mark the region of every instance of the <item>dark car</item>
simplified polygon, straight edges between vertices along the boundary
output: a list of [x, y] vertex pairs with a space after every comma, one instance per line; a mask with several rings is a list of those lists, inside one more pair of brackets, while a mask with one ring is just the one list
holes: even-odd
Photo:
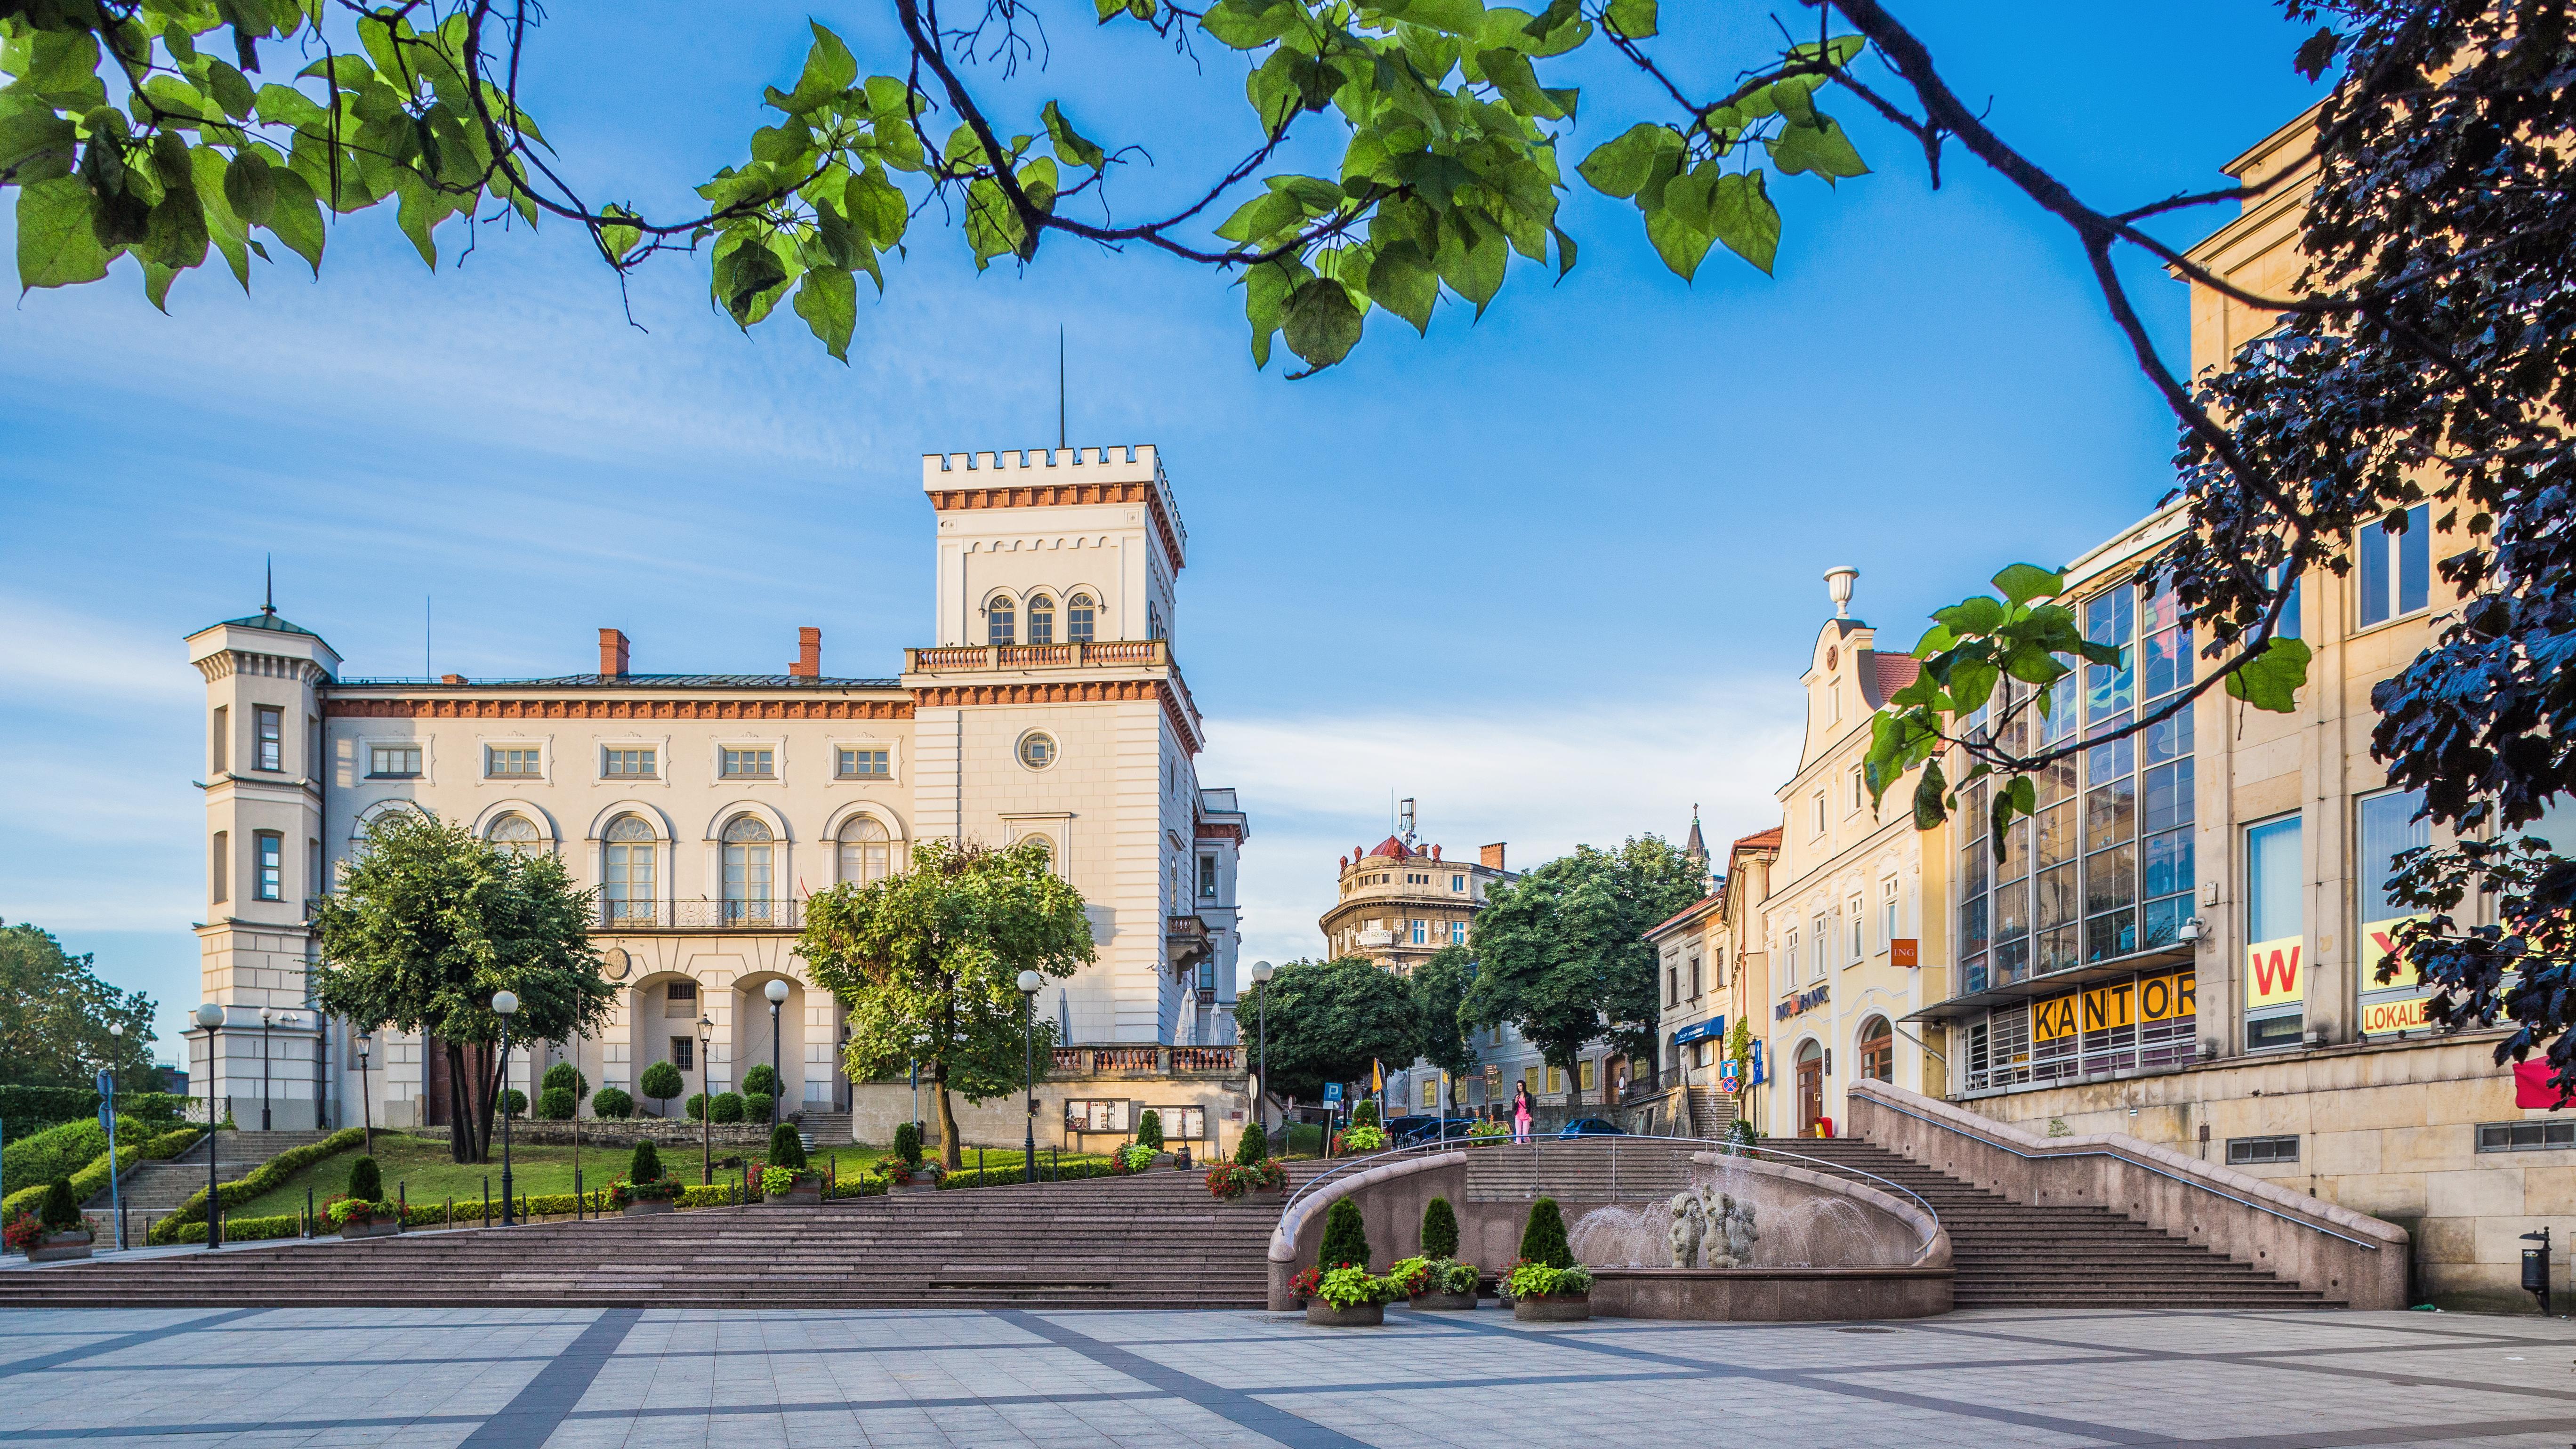
[[1586, 1117], [1572, 1120], [1557, 1134], [1561, 1139], [1595, 1136], [1612, 1136], [1627, 1135], [1623, 1129], [1608, 1120], [1596, 1117]]
[[1396, 1145], [1409, 1146], [1440, 1141], [1465, 1139], [1476, 1118], [1453, 1117], [1446, 1120], [1444, 1133], [1442, 1119], [1429, 1116], [1416, 1116], [1395, 1119], [1395, 1124], [1391, 1124], [1392, 1140]]

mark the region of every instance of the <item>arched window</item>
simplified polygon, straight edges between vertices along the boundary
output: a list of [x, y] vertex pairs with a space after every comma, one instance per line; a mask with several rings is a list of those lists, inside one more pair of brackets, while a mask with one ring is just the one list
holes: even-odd
[[872, 818], [860, 815], [842, 827], [839, 840], [839, 880], [849, 883], [864, 884], [885, 879], [891, 874], [892, 842], [887, 827]]
[[1068, 598], [1066, 610], [1066, 642], [1077, 643], [1091, 643], [1095, 636], [1095, 602], [1088, 593], [1077, 593]]
[[653, 830], [644, 820], [631, 814], [618, 817], [607, 829], [604, 890], [607, 924], [650, 925], [655, 918], [657, 870], [657, 846]]
[[1015, 643], [1015, 613], [1012, 600], [1007, 595], [996, 597], [987, 604], [988, 645], [1005, 646]]
[[1055, 607], [1053, 600], [1045, 593], [1031, 595], [1027, 602], [1028, 642], [1033, 645], [1049, 645], [1054, 643]]
[[774, 838], [768, 826], [756, 816], [741, 815], [728, 822], [722, 833], [722, 880], [724, 916], [726, 924], [766, 924], [770, 920]]
[[1883, 1017], [1873, 1017], [1862, 1026], [1859, 1037], [1860, 1077], [1890, 1083], [1893, 1079], [1893, 1033], [1889, 1021]]
[[536, 825], [524, 816], [513, 813], [504, 815], [494, 822], [487, 834], [487, 839], [496, 846], [522, 856], [533, 854], [542, 849], [542, 837]]

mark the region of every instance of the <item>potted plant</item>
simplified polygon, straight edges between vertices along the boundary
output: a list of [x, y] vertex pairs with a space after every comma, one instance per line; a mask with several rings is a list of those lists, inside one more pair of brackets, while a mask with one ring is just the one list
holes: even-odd
[[1480, 1271], [1475, 1264], [1457, 1261], [1459, 1230], [1454, 1210], [1445, 1197], [1435, 1196], [1426, 1204], [1421, 1227], [1422, 1257], [1400, 1261], [1388, 1275], [1401, 1281], [1414, 1309], [1433, 1311], [1472, 1311], [1477, 1305]]
[[1545, 1322], [1582, 1321], [1590, 1317], [1588, 1293], [1593, 1281], [1591, 1273], [1573, 1260], [1561, 1211], [1552, 1197], [1541, 1196], [1531, 1203], [1518, 1256], [1504, 1274], [1504, 1289], [1512, 1301], [1516, 1320]]
[[1135, 1143], [1149, 1150], [1152, 1155], [1148, 1160], [1152, 1165], [1163, 1165], [1171, 1160], [1166, 1148], [1161, 1119], [1158, 1111], [1148, 1108], [1139, 1115]]
[[57, 1178], [45, 1194], [37, 1215], [41, 1231], [28, 1251], [29, 1261], [37, 1263], [90, 1258], [93, 1239], [67, 1178]]
[[1113, 1172], [1121, 1175], [1142, 1172], [1152, 1165], [1157, 1155], [1154, 1150], [1141, 1144], [1132, 1142], [1113, 1148], [1110, 1154]]
[[894, 1155], [880, 1162], [879, 1168], [887, 1176], [889, 1193], [926, 1192], [936, 1190], [942, 1171], [938, 1165], [926, 1162], [923, 1157], [921, 1133], [917, 1124], [906, 1122], [897, 1127], [894, 1143]]
[[1286, 1173], [1279, 1163], [1269, 1157], [1265, 1130], [1258, 1122], [1247, 1125], [1232, 1162], [1221, 1162], [1209, 1170], [1204, 1181], [1218, 1202], [1275, 1205], [1276, 1199], [1264, 1195], [1284, 1192], [1287, 1185]]
[[1372, 1122], [1356, 1122], [1335, 1135], [1333, 1149], [1335, 1155], [1374, 1152], [1384, 1149], [1389, 1141], [1385, 1129]]
[[8, 1251], [27, 1253], [37, 1247], [43, 1234], [43, 1226], [40, 1219], [33, 1213], [22, 1211], [0, 1223], [0, 1247]]
[[1466, 1135], [1472, 1141], [1478, 1141], [1509, 1137], [1511, 1129], [1500, 1121], [1488, 1118], [1475, 1120], [1470, 1126]]
[[328, 1219], [339, 1228], [341, 1237], [349, 1240], [394, 1234], [401, 1226], [390, 1204], [384, 1204], [379, 1165], [370, 1156], [361, 1156], [353, 1161], [346, 1195], [333, 1199], [324, 1206]]
[[1396, 1281], [1371, 1274], [1369, 1268], [1371, 1252], [1358, 1203], [1346, 1197], [1336, 1200], [1328, 1210], [1317, 1265], [1291, 1279], [1291, 1290], [1304, 1301], [1308, 1323], [1325, 1326], [1372, 1326], [1382, 1324], [1384, 1303], [1402, 1292]]
[[637, 1142], [631, 1156], [628, 1174], [610, 1183], [609, 1204], [629, 1217], [674, 1212], [682, 1185], [664, 1172], [654, 1143], [648, 1138]]
[[781, 1122], [773, 1129], [767, 1162], [761, 1173], [763, 1201], [770, 1204], [820, 1204], [823, 1175], [811, 1169], [795, 1124]]

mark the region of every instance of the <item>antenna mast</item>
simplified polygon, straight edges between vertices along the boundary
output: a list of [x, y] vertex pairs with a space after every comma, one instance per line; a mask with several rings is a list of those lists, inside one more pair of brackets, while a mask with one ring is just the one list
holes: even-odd
[[1065, 330], [1060, 323], [1059, 334], [1059, 432], [1058, 451], [1064, 450], [1067, 442], [1065, 342]]

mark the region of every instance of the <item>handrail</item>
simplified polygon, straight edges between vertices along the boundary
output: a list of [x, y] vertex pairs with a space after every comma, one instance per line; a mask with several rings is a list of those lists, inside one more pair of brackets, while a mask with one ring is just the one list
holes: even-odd
[[[2208, 1183], [2166, 1170], [2151, 1161], [2097, 1147], [2076, 1148], [2040, 1153], [2026, 1152], [2003, 1140], [1977, 1135], [1974, 1140], [2028, 1161], [2036, 1161], [2091, 1156], [2111, 1157], [2173, 1181], [2325, 1235], [2379, 1252], [2382, 1246], [2225, 1191]], [[1958, 1131], [1956, 1127], [1902, 1105], [1873, 1097], [1874, 1104], [1945, 1130]]]
[[1767, 1160], [1779, 1159], [1828, 1177], [1865, 1179], [1871, 1186], [1914, 1203], [1933, 1224], [1916, 1251], [1927, 1251], [1942, 1228], [1939, 1215], [1929, 1202], [1904, 1185], [1842, 1162], [1730, 1138], [1585, 1136], [1570, 1139], [1534, 1137], [1524, 1142], [1500, 1135], [1482, 1138], [1448, 1138], [1387, 1149], [1366, 1157], [1355, 1158], [1308, 1179], [1291, 1192], [1281, 1208], [1283, 1224], [1317, 1188], [1348, 1173], [1386, 1165], [1391, 1161], [1441, 1151], [1521, 1147], [1531, 1148], [1534, 1160], [1541, 1142], [1552, 1141], [1563, 1147], [1606, 1143], [1611, 1151], [1615, 1195], [1616, 1148], [1622, 1140], [1715, 1150], [1722, 1155], [1759, 1156]]

